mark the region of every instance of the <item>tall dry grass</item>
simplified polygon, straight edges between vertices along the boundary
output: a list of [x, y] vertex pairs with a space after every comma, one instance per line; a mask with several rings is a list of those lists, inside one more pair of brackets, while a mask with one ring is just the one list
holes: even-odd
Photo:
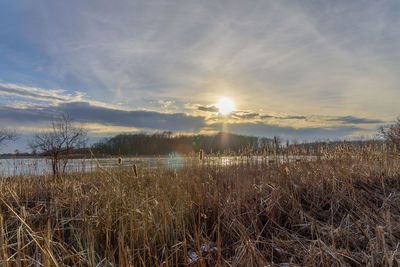
[[[75, 173], [56, 180], [52, 176], [32, 177], [13, 177], [0, 180], [0, 262], [2, 266], [181, 266], [189, 265], [212, 266], [400, 266], [400, 169], [398, 156], [384, 149], [371, 146], [354, 147], [344, 144], [333, 148], [321, 147], [313, 160], [302, 158], [295, 160], [288, 155], [287, 160], [270, 160], [255, 161], [245, 156], [237, 163], [225, 166], [207, 164], [207, 155], [199, 162], [176, 172], [162, 168], [137, 170], [135, 165], [131, 170], [123, 169], [106, 170], [89, 173]], [[297, 156], [299, 151], [287, 152]]]

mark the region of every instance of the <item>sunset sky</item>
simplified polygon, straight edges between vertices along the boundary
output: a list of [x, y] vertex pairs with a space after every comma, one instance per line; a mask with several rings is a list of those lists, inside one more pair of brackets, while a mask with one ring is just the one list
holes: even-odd
[[[389, 123], [400, 114], [400, 1], [351, 1], [347, 0], [251, 1], [204, 1], [174, 0], [168, 1], [146, 0], [142, 1], [78, 0], [59, 1], [3, 0], [0, 4], [0, 127], [16, 128], [21, 137], [20, 141], [0, 150], [26, 149], [26, 141], [33, 132], [45, 129], [52, 117], [61, 112], [68, 112], [76, 121], [84, 124], [93, 140], [123, 132], [150, 132], [167, 130], [176, 133], [213, 133], [221, 130], [248, 135], [267, 136], [278, 135], [288, 139], [307, 140], [345, 138], [374, 135], [378, 127]], [[222, 98], [234, 104], [234, 111], [221, 114], [218, 103]]]

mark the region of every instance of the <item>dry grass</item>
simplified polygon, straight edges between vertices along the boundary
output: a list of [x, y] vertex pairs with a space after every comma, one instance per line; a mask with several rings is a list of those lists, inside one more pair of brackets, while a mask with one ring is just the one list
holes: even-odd
[[400, 266], [400, 169], [398, 157], [369, 147], [355, 149], [342, 146], [331, 149], [320, 150], [323, 155], [314, 161], [298, 160], [291, 162], [280, 162], [267, 159], [260, 163], [245, 158], [242, 163], [229, 166], [210, 166], [202, 162], [175, 172], [163, 168], [119, 170], [71, 174], [55, 181], [51, 176], [41, 177], [15, 177], [0, 180], [0, 257], [2, 266], [71, 266], [183, 266], [189, 264], [203, 266], [280, 266], [332, 266]]

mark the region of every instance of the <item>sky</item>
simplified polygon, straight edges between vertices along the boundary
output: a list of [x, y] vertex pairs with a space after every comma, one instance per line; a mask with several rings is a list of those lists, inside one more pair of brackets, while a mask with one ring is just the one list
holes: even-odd
[[[92, 140], [123, 133], [170, 131], [184, 134], [201, 133], [208, 134], [220, 131], [268, 137], [278, 135], [286, 139], [307, 140], [346, 139], [375, 136], [378, 127], [391, 123], [400, 113], [400, 0], [362, 0], [358, 1], [338, 0], [285, 0], [207, 1], [173, 0], [169, 1], [147, 0], [90, 1], [80, 0], [58, 1], [5, 0], [0, 2], [0, 128], [16, 129], [20, 136], [19, 141], [3, 146], [0, 151], [27, 150], [26, 142], [34, 132], [45, 130], [52, 118], [66, 111], [78, 123], [87, 129]], [[235, 103], [235, 110], [226, 115], [219, 114], [216, 104], [224, 96]]]

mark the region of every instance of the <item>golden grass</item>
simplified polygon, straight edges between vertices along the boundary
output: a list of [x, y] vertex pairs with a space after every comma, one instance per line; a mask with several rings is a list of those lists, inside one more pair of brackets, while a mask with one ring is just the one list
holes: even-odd
[[203, 161], [175, 172], [164, 168], [137, 170], [136, 164], [132, 169], [70, 174], [56, 181], [52, 176], [37, 177], [19, 177], [0, 179], [0, 265], [5, 266], [117, 266], [184, 266], [188, 264], [202, 266], [278, 266], [283, 263], [299, 266], [395, 266], [400, 265], [400, 169], [398, 156], [370, 148], [338, 148], [320, 150], [323, 156], [313, 161], [299, 159], [288, 162], [266, 159], [261, 163], [246, 159], [241, 163], [229, 166], [209, 166], [206, 154]]

